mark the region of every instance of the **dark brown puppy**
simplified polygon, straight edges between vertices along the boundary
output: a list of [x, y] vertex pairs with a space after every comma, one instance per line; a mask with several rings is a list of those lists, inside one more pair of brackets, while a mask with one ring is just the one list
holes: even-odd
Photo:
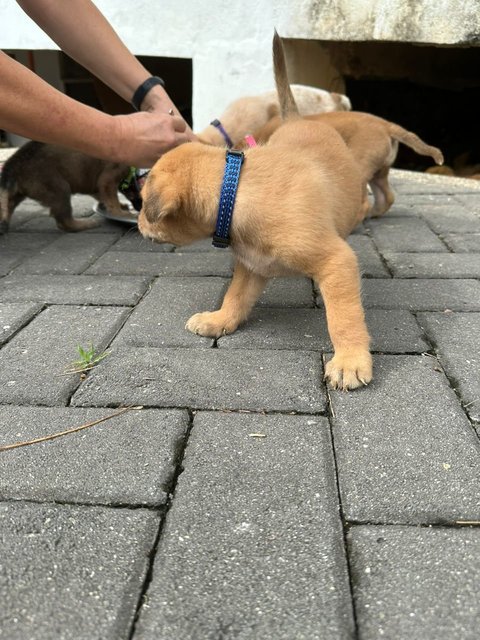
[[76, 193], [91, 195], [104, 204], [110, 212], [120, 216], [125, 214], [118, 200], [117, 191], [119, 182], [128, 174], [129, 169], [127, 165], [107, 162], [64, 147], [36, 142], [29, 142], [22, 147], [6, 161], [0, 176], [0, 234], [8, 231], [9, 223], [16, 207], [27, 197], [37, 201], [50, 209], [50, 215], [54, 217], [59, 229], [70, 232], [79, 231], [98, 226], [99, 222], [95, 220], [74, 219], [72, 213], [71, 196]]

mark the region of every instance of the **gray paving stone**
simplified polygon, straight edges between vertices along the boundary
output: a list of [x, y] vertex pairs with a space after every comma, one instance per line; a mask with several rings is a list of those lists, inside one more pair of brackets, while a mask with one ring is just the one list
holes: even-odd
[[325, 410], [325, 390], [321, 383], [322, 377], [320, 357], [317, 353], [307, 352], [256, 350], [236, 351], [234, 359], [229, 351], [218, 349], [179, 349], [169, 348], [157, 349], [136, 347], [117, 349], [95, 369], [77, 391], [72, 400], [73, 406], [99, 406], [123, 404], [137, 404], [162, 407], [188, 407], [202, 409], [243, 409], [255, 411], [267, 410], [316, 413]]
[[225, 279], [213, 277], [205, 278], [199, 278], [163, 277], [156, 280], [151, 289], [142, 301], [137, 306], [116, 338], [116, 342], [137, 346], [160, 347], [188, 347], [199, 348], [212, 346], [214, 340], [193, 334], [185, 328], [185, 324], [189, 317], [195, 313], [219, 308], [228, 283]]
[[466, 193], [480, 194], [480, 190], [477, 181], [459, 178], [400, 170], [394, 170], [390, 172], [390, 182], [395, 191], [404, 194], [412, 194], [435, 195], [439, 197], [444, 197], [448, 195], [460, 195]]
[[460, 519], [480, 520], [479, 488], [480, 484], [480, 443], [435, 358], [416, 356], [375, 356], [374, 361], [374, 381], [361, 392], [345, 393], [331, 391], [334, 414], [334, 441], [344, 516], [348, 521], [369, 523], [450, 523]]
[[220, 276], [227, 277], [231, 275], [232, 271], [231, 255], [227, 253], [191, 253], [187, 254], [173, 253], [138, 253], [115, 251], [104, 253], [85, 273], [94, 275], [109, 274], [116, 275], [120, 274], [160, 276]]
[[49, 214], [47, 208], [43, 208], [34, 215], [29, 214], [24, 216], [19, 217], [17, 213], [14, 214], [15, 224], [13, 225], [13, 229], [19, 232], [40, 233], [49, 233], [57, 231], [59, 236], [63, 235], [65, 232], [59, 230], [54, 219]]
[[67, 276], [51, 275], [30, 275], [28, 276], [10, 276], [0, 279], [0, 302], [36, 302], [52, 304], [73, 305], [81, 304], [102, 305], [135, 305], [148, 288], [149, 278], [134, 276], [103, 276], [99, 277], [80, 275]]
[[[17, 224], [12, 227], [19, 233], [57, 233], [58, 237], [65, 235], [66, 232], [59, 230], [54, 219], [49, 216], [46, 210], [45, 210], [33, 216], [29, 215], [25, 220], [18, 219]], [[121, 237], [129, 227], [106, 220], [99, 216], [92, 216], [98, 223], [97, 227], [80, 232], [82, 235], [101, 234], [107, 234]], [[90, 213], [82, 215], [82, 212], [74, 211], [74, 218], [81, 218], [90, 217]]]
[[332, 349], [326, 326], [324, 311], [319, 309], [267, 308], [256, 308], [248, 319], [235, 333], [220, 338], [217, 344], [220, 349], [262, 349], [315, 350]]
[[[85, 504], [158, 506], [165, 503], [175, 469], [175, 462], [188, 425], [188, 414], [181, 411], [143, 410], [128, 412], [87, 429], [53, 440], [21, 448], [0, 452], [0, 500], [31, 500], [39, 502], [64, 502]], [[1, 445], [37, 438], [82, 425], [114, 413], [113, 409], [85, 409], [5, 406], [0, 408]]]
[[[44, 217], [48, 216], [47, 210], [38, 203], [32, 200], [27, 199], [16, 209], [11, 219], [9, 227], [10, 231], [18, 231], [23, 232], [22, 227], [29, 221], [38, 218], [39, 216]], [[61, 232], [57, 229], [55, 225], [52, 224], [51, 231], [59, 235]]]
[[8, 250], [17, 251], [21, 253], [26, 253], [31, 255], [38, 250], [52, 242], [61, 236], [61, 234], [54, 232], [50, 234], [40, 233], [20, 233], [10, 231], [9, 233], [0, 236], [0, 254]]
[[436, 196], [440, 199], [446, 194], [454, 195], [454, 194], [459, 192], [457, 187], [454, 185], [446, 185], [440, 182], [435, 184], [431, 180], [431, 175], [429, 175], [428, 182], [421, 183], [413, 182], [406, 182], [402, 181], [398, 182], [394, 179], [390, 179], [390, 183], [395, 193], [402, 197], [406, 194], [413, 196], [414, 195]]
[[111, 251], [134, 252], [148, 252], [159, 253], [172, 252], [174, 248], [174, 245], [163, 243], [156, 243], [151, 240], [144, 238], [138, 231], [136, 227], [134, 227], [120, 238], [117, 241], [110, 249]]
[[480, 278], [480, 254], [463, 254], [441, 253], [422, 254], [414, 253], [397, 253], [385, 252], [385, 258], [395, 277], [404, 278], [454, 278], [458, 279], [467, 278]]
[[360, 271], [363, 276], [370, 277], [375, 277], [379, 278], [384, 277], [390, 277], [390, 274], [381, 259], [373, 244], [371, 238], [361, 235], [353, 235], [348, 238], [348, 242], [356, 254], [359, 262]]
[[[50, 217], [48, 209], [37, 202], [27, 199], [25, 202], [21, 203], [14, 213], [11, 224], [12, 229], [19, 232], [32, 232], [43, 233], [54, 232], [59, 236], [64, 235], [64, 232], [58, 230], [54, 218]], [[99, 233], [113, 233], [122, 234], [131, 227], [123, 224], [113, 223], [102, 216], [93, 213], [93, 208], [96, 204], [96, 200], [89, 196], [77, 194], [72, 197], [73, 216], [77, 218], [83, 218], [90, 217], [98, 221], [99, 225], [94, 229], [81, 232], [82, 234]]]
[[435, 234], [430, 230], [425, 222], [419, 219], [408, 217], [404, 218], [398, 217], [387, 217], [379, 219], [370, 219], [365, 222], [366, 227], [368, 228], [377, 246], [381, 252], [387, 251], [404, 252], [446, 252], [447, 248]]
[[407, 200], [408, 196], [403, 195], [401, 196], [396, 195], [395, 201], [391, 208], [382, 217], [378, 218], [379, 220], [383, 220], [385, 215], [389, 218], [395, 218], [399, 217], [402, 218], [407, 217], [418, 218], [420, 215], [418, 209], [414, 206], [413, 202]]
[[[186, 640], [227, 638], [276, 640], [298, 638], [342, 640], [353, 637], [353, 624], [328, 427], [325, 419], [306, 416], [269, 416], [202, 413], [196, 416], [171, 510], [168, 515], [145, 604], [136, 625], [136, 640], [167, 638]], [[250, 437], [251, 432], [265, 434], [265, 438]]]
[[375, 527], [361, 526], [353, 527], [349, 535], [350, 560], [353, 576], [356, 616], [360, 640], [379, 638], [387, 640], [433, 639], [438, 640], [475, 640], [478, 636], [478, 621], [480, 617], [480, 602], [478, 596], [478, 578], [480, 571], [480, 532], [478, 528], [458, 529], [403, 527]]
[[480, 233], [468, 233], [464, 234], [454, 233], [444, 234], [443, 239], [449, 248], [456, 253], [465, 252], [480, 252]]
[[[324, 311], [317, 309], [266, 309], [260, 308], [254, 310], [249, 320], [233, 334], [220, 338], [217, 343], [219, 348], [248, 349], [273, 349], [332, 350]], [[371, 351], [392, 353], [421, 352], [428, 350], [429, 346], [422, 338], [422, 334], [413, 316], [407, 311], [393, 310], [367, 310], [366, 320], [372, 339]]]
[[306, 278], [286, 277], [284, 278], [274, 278], [268, 281], [264, 291], [257, 302], [257, 306], [264, 307], [314, 307], [314, 295], [311, 281]]
[[476, 192], [460, 194], [456, 196], [456, 200], [458, 201], [471, 212], [479, 216], [480, 214], [480, 189], [477, 189]]
[[63, 306], [46, 308], [26, 327], [0, 350], [0, 403], [9, 404], [20, 404], [65, 405], [79, 381], [79, 374], [63, 375], [73, 361], [78, 359], [77, 346], [88, 347], [91, 342], [98, 352], [103, 351], [124, 321], [127, 311], [121, 308]]
[[32, 303], [0, 303], [0, 345], [4, 343], [34, 316], [42, 309], [41, 305]]
[[421, 215], [435, 232], [440, 234], [451, 233], [480, 233], [480, 217], [461, 205], [451, 206], [453, 205], [424, 205], [421, 209]]
[[480, 313], [459, 313], [439, 314], [419, 314], [419, 322], [424, 326], [427, 333], [436, 346], [439, 358], [461, 397], [465, 408], [472, 419], [480, 422]]
[[480, 284], [477, 280], [445, 279], [364, 279], [362, 283], [362, 295], [363, 303], [366, 308], [372, 307], [387, 309], [407, 309], [413, 311], [442, 311], [449, 309], [460, 311], [480, 310]]
[[0, 277], [6, 275], [16, 266], [21, 263], [25, 256], [17, 251], [10, 249], [2, 249], [0, 255]]
[[98, 234], [89, 236], [88, 244], [79, 241], [78, 234], [64, 234], [44, 248], [39, 250], [35, 255], [25, 260], [14, 270], [13, 275], [28, 274], [80, 274], [90, 266], [94, 260], [104, 253], [114, 241], [113, 237], [107, 234]]
[[25, 260], [36, 254], [40, 248], [46, 246], [58, 236], [49, 234], [34, 234], [8, 233], [0, 237], [0, 276], [6, 275], [15, 267]]
[[158, 525], [158, 515], [143, 509], [134, 510], [93, 507], [46, 505], [13, 502], [0, 504], [0, 540], [2, 548], [0, 579], [0, 599], [2, 603], [2, 636], [9, 640], [127, 640], [147, 568], [147, 559], [153, 545]]
[[443, 192], [440, 196], [438, 193], [428, 194], [408, 194], [402, 193], [396, 200], [392, 208], [387, 215], [390, 215], [392, 210], [399, 206], [414, 210], [417, 215], [424, 204], [432, 205], [443, 204], [441, 205], [453, 204], [458, 205], [459, 202], [456, 195], [449, 195]]
[[423, 333], [420, 329], [418, 324], [413, 316], [410, 312], [403, 310], [366, 309], [365, 313], [367, 325], [372, 340], [371, 345], [372, 352], [389, 353], [421, 353], [428, 350], [429, 346], [425, 341], [423, 337]]
[[186, 246], [178, 247], [175, 250], [176, 253], [195, 253], [202, 252], [225, 253], [230, 253], [230, 250], [226, 250], [217, 248], [212, 245], [212, 238], [208, 238], [203, 240], [198, 241]]

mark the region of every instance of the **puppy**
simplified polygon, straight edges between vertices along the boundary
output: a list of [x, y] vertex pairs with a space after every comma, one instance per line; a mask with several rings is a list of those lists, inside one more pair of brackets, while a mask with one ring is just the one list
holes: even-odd
[[[320, 122], [334, 127], [347, 144], [359, 165], [362, 175], [371, 188], [374, 198], [374, 204], [367, 214], [373, 217], [381, 216], [389, 210], [393, 203], [395, 198], [388, 181], [389, 171], [397, 156], [399, 141], [422, 155], [427, 155], [432, 157], [439, 166], [443, 163], [443, 154], [438, 148], [427, 145], [416, 135], [395, 124], [373, 115], [366, 113], [352, 111], [347, 113], [329, 113], [306, 116], [305, 119]], [[258, 143], [265, 143], [284, 121], [278, 116], [273, 118], [262, 128], [252, 135]], [[244, 141], [234, 147], [238, 149], [245, 148], [246, 144]]]
[[[224, 146], [230, 140], [233, 146], [242, 141], [245, 135], [250, 134], [264, 126], [269, 120], [280, 113], [279, 101], [276, 89], [260, 95], [245, 97], [236, 100], [229, 105], [218, 121], [223, 129], [210, 125], [197, 135], [199, 141], [216, 146]], [[343, 95], [326, 91], [318, 88], [302, 85], [291, 85], [301, 115], [335, 111], [343, 111], [351, 109], [350, 99]]]
[[[396, 158], [399, 141], [422, 155], [431, 156], [439, 166], [443, 163], [443, 156], [440, 150], [425, 143], [415, 134], [406, 130], [400, 126], [371, 114], [351, 111], [353, 112], [335, 112], [307, 115], [305, 119], [332, 126], [341, 136], [351, 151], [360, 169], [364, 181], [368, 182], [374, 197], [374, 204], [370, 210], [366, 209], [369, 215], [374, 217], [382, 215], [391, 207], [394, 201], [394, 196], [388, 181], [389, 170]], [[257, 143], [266, 143], [272, 135], [282, 124], [285, 117], [292, 114], [303, 115], [295, 106], [288, 82], [284, 54], [280, 38], [275, 33], [274, 42], [274, 71], [282, 114], [273, 118], [253, 134]], [[247, 144], [243, 141], [235, 147], [244, 148]], [[292, 149], [296, 146], [295, 140], [292, 140]]]
[[25, 144], [5, 162], [0, 178], [0, 233], [6, 233], [15, 208], [27, 197], [34, 199], [50, 209], [50, 215], [54, 217], [58, 228], [70, 232], [79, 231], [98, 226], [99, 222], [95, 220], [74, 219], [72, 214], [71, 197], [74, 193], [90, 194], [103, 203], [111, 213], [122, 216], [124, 212], [119, 202], [117, 194], [118, 184], [128, 174], [129, 166], [104, 161], [64, 147], [31, 141]]
[[[323, 124], [299, 119], [287, 123], [276, 132], [268, 145], [247, 150], [240, 177], [230, 233], [230, 240], [235, 260], [233, 278], [219, 311], [194, 314], [187, 322], [186, 329], [203, 336], [216, 337], [233, 332], [246, 319], [269, 278], [280, 275], [303, 274], [317, 281], [325, 304], [329, 332], [334, 348], [334, 358], [326, 364], [325, 376], [335, 388], [352, 389], [368, 383], [372, 377], [372, 362], [369, 350], [369, 339], [360, 298], [360, 280], [356, 256], [344, 239], [356, 224], [365, 202], [365, 190], [358, 166], [342, 138], [333, 128]], [[168, 152], [153, 167], [142, 189], [143, 205], [138, 221], [139, 230], [144, 236], [158, 241], [182, 245], [210, 236], [214, 233], [225, 161], [225, 150], [197, 143], [188, 143]], [[291, 139], [298, 143], [292, 154]]]

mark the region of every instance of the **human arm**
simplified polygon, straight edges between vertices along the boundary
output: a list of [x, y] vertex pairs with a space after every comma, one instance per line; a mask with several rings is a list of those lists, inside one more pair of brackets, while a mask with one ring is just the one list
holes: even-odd
[[[67, 2], [60, 0], [16, 0], [22, 8], [57, 44], [65, 52], [106, 84], [129, 103], [137, 87], [151, 75], [128, 49], [121, 40], [104, 16], [90, 0], [71, 0]], [[171, 108], [179, 116], [179, 112], [163, 87], [155, 86], [147, 94], [141, 106], [142, 111], [152, 111], [168, 113]], [[187, 126], [186, 132], [189, 139], [195, 139], [191, 129]]]
[[0, 76], [2, 80], [2, 90], [0, 96], [0, 128], [40, 141], [64, 145], [96, 157], [141, 167], [151, 167], [161, 154], [173, 147], [188, 140], [185, 130], [185, 123], [182, 118], [159, 112], [112, 116], [75, 101], [52, 87], [25, 67], [12, 59], [0, 51]]

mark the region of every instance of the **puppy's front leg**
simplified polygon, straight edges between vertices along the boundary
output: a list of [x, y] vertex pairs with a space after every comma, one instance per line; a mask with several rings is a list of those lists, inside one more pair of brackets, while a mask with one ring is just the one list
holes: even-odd
[[265, 286], [267, 279], [247, 269], [242, 263], [237, 261], [235, 265], [232, 281], [226, 293], [220, 311], [197, 313], [187, 321], [186, 328], [193, 333], [209, 337], [217, 337], [234, 332], [237, 328], [248, 316], [252, 308]]
[[329, 253], [322, 261], [317, 273], [318, 282], [326, 310], [328, 329], [334, 348], [334, 357], [326, 364], [325, 377], [334, 388], [353, 389], [369, 383], [372, 378], [372, 359], [369, 350], [369, 337], [360, 296], [360, 279], [357, 260], [355, 254], [346, 242], [338, 238], [329, 248]]

